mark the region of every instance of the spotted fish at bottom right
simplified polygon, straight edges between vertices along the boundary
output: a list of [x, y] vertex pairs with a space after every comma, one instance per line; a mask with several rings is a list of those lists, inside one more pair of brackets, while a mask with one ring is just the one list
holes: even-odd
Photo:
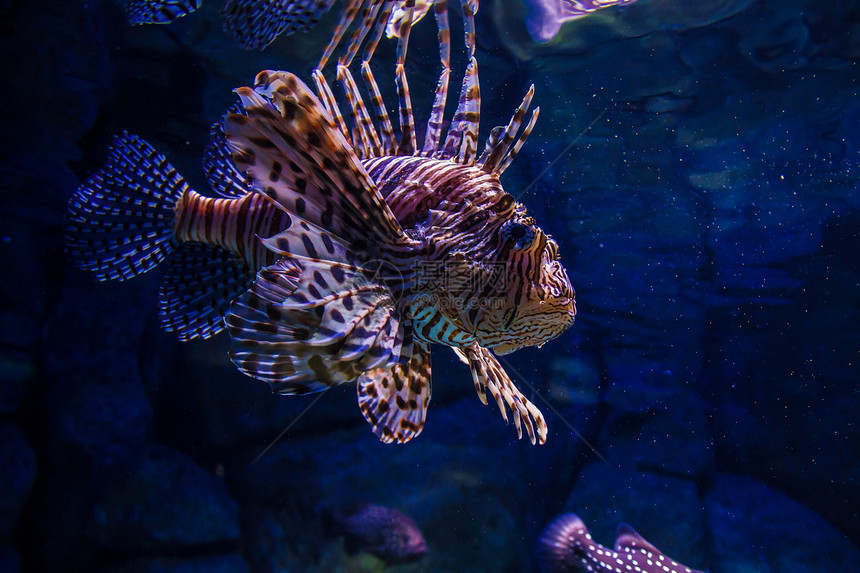
[[610, 572], [617, 573], [635, 572], [650, 573], [705, 573], [677, 562], [664, 554], [643, 538], [630, 525], [620, 524], [617, 531], [614, 550], [600, 545], [593, 540], [584, 523], [578, 516], [571, 512], [558, 517], [546, 527], [539, 541], [539, 557], [543, 573], [570, 573], [578, 571], [586, 571], [594, 573]]

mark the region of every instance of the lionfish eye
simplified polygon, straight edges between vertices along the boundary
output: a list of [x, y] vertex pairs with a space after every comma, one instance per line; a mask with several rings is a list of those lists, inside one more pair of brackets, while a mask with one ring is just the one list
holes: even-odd
[[506, 222], [502, 227], [501, 233], [504, 240], [513, 244], [514, 248], [523, 249], [531, 245], [535, 238], [535, 232], [531, 226], [511, 220]]

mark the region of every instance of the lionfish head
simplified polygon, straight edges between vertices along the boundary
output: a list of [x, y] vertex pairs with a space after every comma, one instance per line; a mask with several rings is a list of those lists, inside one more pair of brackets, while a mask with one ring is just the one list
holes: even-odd
[[473, 334], [481, 346], [492, 349], [496, 355], [503, 355], [528, 346], [538, 346], [559, 335], [573, 324], [576, 312], [574, 289], [560, 260], [558, 244], [538, 227], [522, 205], [511, 201], [515, 206], [500, 213], [498, 209], [482, 209], [489, 215], [483, 218], [478, 241], [457, 232], [451, 237], [452, 249], [445, 265], [449, 288], [444, 290], [441, 308], [451, 320]]

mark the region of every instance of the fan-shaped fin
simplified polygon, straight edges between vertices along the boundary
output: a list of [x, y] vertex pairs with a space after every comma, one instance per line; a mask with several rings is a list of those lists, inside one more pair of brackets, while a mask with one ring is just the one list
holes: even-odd
[[245, 49], [265, 49], [280, 33], [289, 34], [310, 29], [331, 6], [335, 0], [227, 0], [221, 12], [224, 31]]
[[384, 368], [373, 369], [362, 374], [358, 380], [358, 402], [362, 413], [380, 440], [386, 443], [405, 443], [422, 432], [431, 395], [431, 369], [429, 348], [423, 345], [415, 344], [411, 356], [407, 362]]
[[249, 116], [231, 115], [227, 118], [226, 131], [234, 152], [233, 158], [239, 168], [247, 171], [256, 189], [284, 209], [347, 240], [352, 245], [362, 245], [366, 248], [409, 250], [414, 243], [404, 233], [352, 149], [324, 111], [320, 102], [300, 79], [292, 74], [280, 72], [262, 72], [258, 77], [257, 91], [247, 88], [237, 89]]
[[167, 24], [178, 18], [195, 11], [201, 6], [203, 0], [130, 0], [125, 6], [128, 22], [133, 25], [152, 24]]
[[[218, 195], [228, 198], [239, 198], [252, 191], [249, 180], [236, 167], [232, 160], [231, 151], [224, 130], [225, 113], [223, 118], [213, 124], [210, 130], [210, 139], [204, 151], [204, 156], [202, 161], [204, 173], [210, 186]], [[227, 114], [243, 114], [244, 111], [239, 101], [228, 108]]]
[[80, 268], [94, 272], [99, 280], [124, 280], [152, 269], [173, 251], [175, 245], [174, 234], [175, 206], [180, 197], [190, 188], [167, 160], [145, 141], [134, 135], [125, 133], [115, 137], [105, 164], [78, 188], [69, 202], [66, 220], [67, 251]]
[[180, 340], [189, 340], [195, 338], [208, 338], [220, 332], [224, 327], [224, 317], [232, 301], [244, 292], [250, 285], [255, 275], [239, 257], [221, 248], [197, 243], [182, 243], [171, 258], [159, 291], [159, 311], [164, 330], [176, 332]]
[[524, 427], [532, 443], [545, 443], [547, 430], [546, 424], [542, 414], [515, 386], [497, 360], [490, 351], [475, 343], [471, 346], [460, 349], [460, 354], [464, 355], [469, 363], [477, 393], [482, 403], [487, 404], [486, 391], [490, 392], [497, 404], [504, 420], [508, 420], [506, 407], [511, 410], [519, 438], [522, 438], [522, 428]]
[[226, 319], [233, 342], [229, 355], [239, 369], [250, 376], [269, 382], [277, 393], [294, 394], [305, 393], [352, 381], [368, 368], [395, 364], [400, 358], [403, 336], [380, 336], [380, 332], [396, 332], [401, 326], [395, 314], [390, 290], [371, 281], [362, 269], [334, 262], [295, 257], [288, 257], [260, 271], [250, 289], [233, 303]]

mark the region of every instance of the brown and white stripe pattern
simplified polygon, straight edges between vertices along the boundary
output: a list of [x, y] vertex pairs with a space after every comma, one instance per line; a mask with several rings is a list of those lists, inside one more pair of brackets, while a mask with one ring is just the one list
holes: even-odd
[[283, 211], [275, 208], [259, 194], [250, 193], [239, 199], [213, 198], [203, 196], [193, 191], [187, 191], [177, 204], [174, 230], [175, 238], [181, 242], [195, 242], [216, 245], [241, 257], [250, 269], [258, 269], [273, 263], [275, 256], [260, 242], [260, 237], [269, 237], [281, 231], [290, 216]]

